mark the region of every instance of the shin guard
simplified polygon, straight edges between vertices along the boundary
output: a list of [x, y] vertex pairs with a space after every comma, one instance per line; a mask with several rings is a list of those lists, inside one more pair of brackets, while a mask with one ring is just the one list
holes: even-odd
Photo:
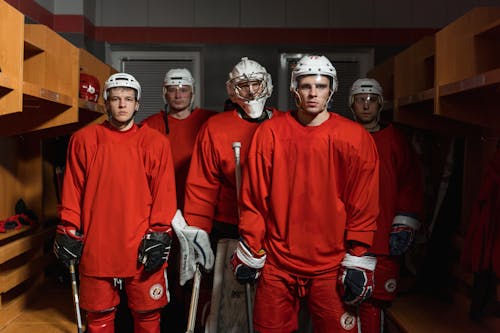
[[134, 332], [149, 333], [160, 333], [160, 309], [151, 311], [147, 312], [143, 312], [131, 311], [134, 319]]
[[87, 333], [114, 333], [115, 331], [114, 322], [116, 309], [106, 311], [98, 312], [88, 312], [87, 317], [88, 324], [87, 325]]

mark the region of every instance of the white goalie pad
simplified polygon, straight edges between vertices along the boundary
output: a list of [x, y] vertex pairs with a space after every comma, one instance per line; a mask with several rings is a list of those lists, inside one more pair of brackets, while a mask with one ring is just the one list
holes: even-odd
[[211, 247], [208, 233], [199, 228], [187, 225], [187, 224], [179, 209], [177, 211], [172, 222], [172, 226], [179, 240], [181, 256], [180, 265], [180, 285], [184, 285], [185, 283], [193, 278], [196, 270], [196, 265], [198, 264], [208, 271], [212, 270], [214, 263], [214, 255]]
[[[248, 332], [248, 326], [246, 309], [245, 286], [238, 283], [234, 276], [230, 261], [231, 257], [238, 245], [239, 241], [235, 239], [221, 239], [217, 246], [217, 256], [215, 262], [213, 287], [210, 308], [210, 312], [205, 325], [205, 333], [217, 333], [221, 332], [228, 333], [243, 333]], [[251, 288], [251, 297], [253, 305], [254, 293], [254, 288]]]

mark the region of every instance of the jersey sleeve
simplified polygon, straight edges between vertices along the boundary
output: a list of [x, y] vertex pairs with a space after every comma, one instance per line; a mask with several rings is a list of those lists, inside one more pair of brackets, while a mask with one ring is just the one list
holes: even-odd
[[266, 218], [269, 213], [269, 201], [270, 189], [272, 166], [271, 159], [273, 148], [272, 140], [267, 133], [260, 126], [254, 135], [248, 151], [247, 162], [242, 171], [242, 182], [240, 194], [240, 214], [239, 233], [244, 243], [248, 245], [254, 255], [258, 255], [263, 246], [264, 239], [266, 232]]
[[407, 139], [402, 133], [398, 133], [396, 137], [399, 144], [397, 153], [400, 157], [397, 162], [398, 164], [396, 169], [397, 171], [398, 194], [396, 204], [396, 214], [404, 214], [412, 216], [422, 221], [423, 209], [424, 188], [421, 165], [417, 155], [410, 144]]
[[197, 136], [193, 151], [192, 157], [186, 182], [184, 210], [184, 217], [189, 225], [201, 228], [210, 233], [213, 225], [213, 219], [218, 193], [220, 189], [222, 176], [220, 175], [218, 156], [215, 150], [214, 144], [207, 126], [203, 125]]
[[369, 247], [372, 245], [375, 231], [376, 231], [376, 220], [379, 213], [379, 159], [375, 143], [369, 134], [363, 132], [355, 150], [357, 152], [345, 153], [349, 158], [347, 169], [345, 173], [345, 187], [343, 193], [347, 213], [346, 234], [346, 241], [361, 243]]
[[85, 147], [79, 135], [73, 135], [70, 140], [67, 151], [67, 158], [62, 191], [62, 200], [59, 209], [59, 216], [63, 224], [69, 224], [73, 226], [79, 231], [84, 232], [82, 229], [81, 212], [81, 204], [83, 200], [83, 193], [85, 186], [85, 180], [87, 160], [87, 154], [90, 153], [90, 148], [85, 149]]
[[155, 153], [151, 154], [151, 158], [148, 162], [149, 187], [151, 192], [152, 200], [150, 220], [150, 228], [154, 231], [168, 231], [171, 226], [171, 222], [177, 209], [174, 171], [174, 166], [170, 143], [167, 137], [161, 135], [155, 135]]

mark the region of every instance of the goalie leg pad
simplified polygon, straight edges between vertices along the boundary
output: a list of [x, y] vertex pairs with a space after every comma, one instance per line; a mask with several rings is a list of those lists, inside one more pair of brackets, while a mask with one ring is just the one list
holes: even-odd
[[[210, 311], [205, 328], [205, 333], [232, 332], [247, 332], [247, 322], [245, 292], [245, 286], [238, 283], [233, 274], [230, 259], [238, 244], [238, 239], [221, 239], [217, 246], [217, 255], [215, 260], [214, 273], [214, 277], [210, 307]], [[253, 297], [253, 291], [251, 296]]]

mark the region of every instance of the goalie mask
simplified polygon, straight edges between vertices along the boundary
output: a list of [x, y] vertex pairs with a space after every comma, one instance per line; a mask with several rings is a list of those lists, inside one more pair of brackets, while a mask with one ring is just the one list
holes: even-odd
[[235, 65], [233, 69], [229, 74], [229, 78], [225, 85], [229, 96], [232, 102], [238, 104], [244, 111], [248, 117], [255, 119], [261, 116], [267, 99], [272, 93], [273, 88], [271, 76], [264, 67], [255, 61], [251, 60], [244, 56], [239, 63]]
[[176, 68], [168, 70], [165, 76], [163, 86], [163, 98], [164, 102], [168, 107], [168, 102], [165, 96], [167, 92], [168, 87], [174, 86], [178, 89], [182, 89], [182, 88], [187, 86], [191, 87], [191, 93], [190, 108], [192, 108], [194, 102], [195, 92], [194, 87], [195, 81], [191, 73], [188, 69], [184, 68]]

